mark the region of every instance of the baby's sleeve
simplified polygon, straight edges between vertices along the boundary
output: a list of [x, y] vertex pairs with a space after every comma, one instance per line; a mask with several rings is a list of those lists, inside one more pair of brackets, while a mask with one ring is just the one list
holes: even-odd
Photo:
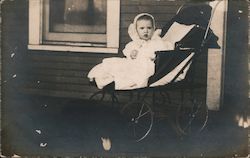
[[162, 50], [174, 50], [174, 45], [171, 43], [167, 41], [161, 40], [159, 42], [160, 47], [159, 45], [159, 51]]
[[169, 50], [173, 50], [174, 48], [174, 47], [170, 42], [163, 40], [160, 36], [162, 30], [161, 29], [157, 29], [154, 33], [152, 39], [153, 40], [155, 44], [154, 47], [155, 45], [154, 50], [156, 51]]
[[123, 50], [124, 57], [125, 56], [127, 57], [125, 58], [130, 58], [130, 55], [132, 51], [136, 49], [135, 46], [134, 42], [129, 42], [125, 47]]

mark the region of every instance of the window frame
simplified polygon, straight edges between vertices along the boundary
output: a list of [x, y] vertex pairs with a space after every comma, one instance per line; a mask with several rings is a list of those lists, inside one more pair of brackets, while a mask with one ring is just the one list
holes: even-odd
[[120, 0], [107, 0], [107, 20], [106, 25], [107, 23], [106, 40], [106, 44], [99, 44], [83, 42], [84, 43], [64, 42], [49, 42], [43, 41], [43, 24], [44, 20], [43, 17], [45, 8], [44, 7], [44, 1], [46, 0], [29, 0], [29, 38], [28, 49], [33, 50], [38, 50], [61, 51], [79, 52], [100, 53], [118, 53], [119, 44], [119, 40], [120, 10]]

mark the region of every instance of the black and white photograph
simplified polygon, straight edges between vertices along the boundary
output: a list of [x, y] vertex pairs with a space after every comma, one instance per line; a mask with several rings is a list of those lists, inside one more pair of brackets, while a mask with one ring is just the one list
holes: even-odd
[[0, 35], [1, 39], [0, 68], [1, 75], [0, 80], [1, 142], [0, 157], [68, 157], [78, 158], [97, 157], [117, 157], [122, 158], [131, 157], [144, 158], [157, 157], [161, 158], [211, 157], [216, 158], [221, 157], [250, 157], [250, 55], [249, 51], [250, 13], [250, 0], [245, 0], [0, 0]]

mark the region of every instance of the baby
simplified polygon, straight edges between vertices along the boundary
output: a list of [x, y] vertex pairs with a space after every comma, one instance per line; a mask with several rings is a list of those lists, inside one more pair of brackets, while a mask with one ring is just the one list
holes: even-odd
[[132, 59], [136, 59], [139, 52], [141, 56], [150, 57], [153, 59], [155, 55], [155, 51], [164, 50], [168, 49], [170, 43], [164, 42], [163, 41], [160, 37], [161, 30], [159, 30], [159, 29], [155, 31], [155, 21], [153, 16], [147, 13], [141, 13], [135, 17], [134, 22], [129, 26], [128, 31], [130, 37], [131, 37], [132, 41], [128, 43], [123, 51], [123, 53], [127, 58]]
[[[150, 40], [153, 35], [154, 31], [153, 25], [153, 21], [152, 17], [149, 16], [151, 15], [146, 15], [146, 14], [144, 15], [139, 17], [136, 22], [136, 30], [140, 39], [143, 40], [147, 41]], [[130, 56], [131, 59], [135, 59], [137, 57], [138, 51], [139, 50], [135, 49], [131, 51]], [[131, 24], [130, 27], [132, 27]], [[124, 51], [125, 53], [125, 50]]]
[[124, 49], [123, 52], [126, 58], [120, 58], [116, 57], [104, 59], [102, 63], [97, 65], [89, 72], [88, 76], [90, 80], [93, 79], [96, 81], [98, 88], [102, 89], [106, 85], [114, 81], [115, 83], [115, 89], [132, 89], [145, 87], [147, 86], [148, 78], [154, 74], [154, 70], [155, 66], [154, 61], [155, 55], [155, 51], [168, 50], [169, 48], [168, 44], [159, 37], [161, 30], [155, 30], [155, 24], [154, 17], [147, 13], [143, 13], [136, 16], [133, 22], [128, 29], [129, 36], [131, 37], [132, 41], [127, 44]]

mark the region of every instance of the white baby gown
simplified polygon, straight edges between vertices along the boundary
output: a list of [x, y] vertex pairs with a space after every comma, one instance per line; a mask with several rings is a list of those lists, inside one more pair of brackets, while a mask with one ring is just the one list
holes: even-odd
[[[112, 82], [115, 82], [115, 90], [124, 90], [142, 88], [147, 86], [149, 77], [153, 75], [155, 71], [155, 66], [154, 61], [155, 55], [155, 51], [167, 50], [171, 47], [159, 37], [160, 30], [156, 30], [153, 35], [151, 39], [147, 41], [140, 39], [135, 27], [136, 22], [139, 17], [144, 15], [148, 15], [153, 18], [150, 14], [144, 13], [137, 15], [134, 21], [129, 27], [128, 32], [132, 40], [132, 41], [128, 43], [122, 53], [127, 57], [125, 58], [121, 58], [117, 57], [107, 58], [103, 59], [102, 63], [99, 64], [92, 68], [87, 77], [91, 80], [95, 80], [98, 88], [101, 89], [105, 86]], [[137, 50], [137, 54], [136, 59], [131, 59], [130, 54], [133, 50]]]

